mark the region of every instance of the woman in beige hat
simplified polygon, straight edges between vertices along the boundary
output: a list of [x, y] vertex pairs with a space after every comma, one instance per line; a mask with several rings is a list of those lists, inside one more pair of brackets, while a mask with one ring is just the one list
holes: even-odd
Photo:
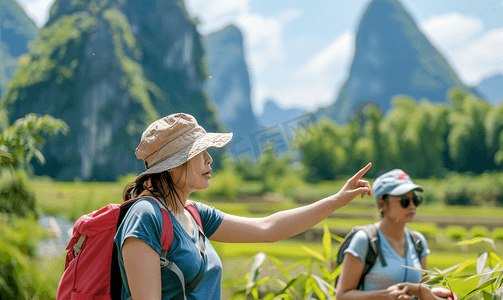
[[[119, 265], [122, 276], [122, 299], [170, 299], [220, 299], [222, 266], [220, 259], [208, 240], [233, 243], [254, 243], [273, 242], [299, 234], [312, 227], [330, 215], [337, 209], [346, 205], [357, 195], [372, 194], [369, 182], [360, 179], [372, 165], [370, 163], [348, 180], [344, 186], [338, 193], [306, 206], [279, 212], [264, 218], [249, 218], [230, 215], [203, 204], [188, 200], [189, 195], [193, 192], [210, 186], [212, 157], [205, 151], [209, 147], [222, 147], [230, 141], [233, 133], [208, 133], [188, 114], [178, 113], [157, 120], [146, 129], [136, 150], [137, 157], [143, 161], [147, 170], [139, 175], [134, 183], [128, 186], [124, 192], [124, 200], [153, 194], [170, 213], [173, 226], [173, 241], [167, 253], [162, 253], [161, 245], [162, 219], [161, 207], [151, 200], [136, 201], [128, 211], [116, 234], [115, 241], [118, 251]], [[192, 205], [196, 208], [200, 216], [204, 234], [198, 234], [197, 224], [187, 208]], [[160, 257], [164, 257], [171, 262], [167, 268], [159, 268]]]

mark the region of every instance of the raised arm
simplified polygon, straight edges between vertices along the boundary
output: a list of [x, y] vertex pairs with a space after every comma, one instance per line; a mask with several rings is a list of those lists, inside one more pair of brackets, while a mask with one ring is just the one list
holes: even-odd
[[336, 210], [350, 203], [356, 196], [361, 195], [363, 199], [364, 194], [372, 195], [370, 184], [366, 181], [361, 179], [364, 174], [370, 169], [372, 163], [370, 163], [362, 169], [346, 182], [342, 189], [336, 194], [323, 199], [309, 205], [289, 210], [282, 211], [263, 218], [249, 218], [230, 215], [226, 214], [222, 222], [210, 239], [215, 241], [224, 242], [246, 243], [261, 242], [273, 242], [290, 237], [303, 232], [309, 229], [329, 216]]

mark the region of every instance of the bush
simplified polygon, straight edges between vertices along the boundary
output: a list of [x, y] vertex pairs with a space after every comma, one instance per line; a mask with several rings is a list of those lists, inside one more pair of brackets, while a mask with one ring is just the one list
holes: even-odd
[[466, 229], [462, 226], [458, 225], [451, 225], [446, 228], [446, 235], [450, 237], [451, 239], [456, 240], [461, 240], [465, 238], [467, 234], [467, 233]]
[[22, 217], [28, 216], [32, 214], [37, 216], [36, 207], [36, 196], [28, 189], [27, 181], [28, 181], [26, 173], [22, 171], [4, 171], [0, 180], [0, 212], [12, 214]]
[[490, 235], [489, 230], [484, 226], [483, 226], [478, 225], [471, 228], [470, 227], [469, 233], [470, 237], [474, 238], [477, 237], [489, 237]]
[[435, 238], [439, 230], [436, 224], [434, 223], [410, 223], [406, 226], [413, 230], [417, 231], [423, 235], [426, 239], [431, 239]]
[[503, 241], [503, 227], [497, 227], [499, 228], [495, 228], [492, 232], [492, 236], [494, 240], [498, 240]]
[[36, 250], [41, 239], [47, 237], [47, 233], [40, 227], [34, 217], [22, 219], [12, 215], [0, 214], [0, 299], [31, 299], [36, 294], [41, 294], [54, 293], [41, 286], [41, 282], [34, 278], [49, 278], [45, 272], [38, 271], [33, 267], [40, 259], [35, 256]]
[[211, 179], [210, 187], [204, 190], [198, 191], [194, 193], [195, 196], [201, 198], [235, 198], [238, 194], [240, 188], [242, 184], [242, 179], [233, 171], [228, 169], [224, 169], [216, 172], [214, 178]]

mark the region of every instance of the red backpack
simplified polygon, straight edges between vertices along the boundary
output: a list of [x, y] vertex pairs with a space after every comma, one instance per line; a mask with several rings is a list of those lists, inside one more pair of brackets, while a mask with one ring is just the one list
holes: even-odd
[[[162, 242], [161, 267], [167, 267], [177, 274], [181, 281], [184, 299], [186, 287], [183, 279], [183, 275], [175, 264], [166, 260], [166, 255], [173, 241], [173, 227], [169, 213], [165, 208], [156, 198], [148, 196], [129, 200], [121, 204], [110, 204], [89, 214], [81, 216], [76, 222], [73, 228], [73, 236], [66, 248], [68, 252], [66, 257], [65, 270], [59, 283], [57, 294], [57, 300], [101, 300], [120, 299], [122, 281], [118, 264], [117, 251], [114, 240], [117, 229], [125, 216], [128, 209], [138, 200], [147, 198], [155, 201], [161, 208], [163, 217]], [[200, 216], [196, 208], [191, 204], [186, 207], [197, 223], [201, 239], [203, 234]], [[204, 262], [204, 241], [200, 250]], [[198, 283], [193, 282], [189, 283], [195, 287]]]

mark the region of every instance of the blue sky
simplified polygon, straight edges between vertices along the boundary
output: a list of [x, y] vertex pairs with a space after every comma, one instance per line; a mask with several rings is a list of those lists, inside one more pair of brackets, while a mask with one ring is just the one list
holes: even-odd
[[[283, 109], [296, 107], [311, 110], [327, 105], [333, 102], [348, 73], [354, 51], [354, 36], [360, 17], [370, 0], [317, 0], [311, 1], [297, 0], [185, 0], [190, 14], [199, 18], [201, 22], [198, 29], [204, 35], [220, 29], [231, 23], [240, 28], [244, 34], [246, 55], [252, 82], [252, 105], [255, 111], [260, 114], [265, 100], [272, 97]], [[476, 85], [485, 78], [503, 72], [503, 0], [401, 0], [401, 2], [412, 15], [428, 38], [447, 59], [462, 81], [469, 85]], [[40, 28], [47, 20], [49, 10], [54, 0], [17, 0]]]

